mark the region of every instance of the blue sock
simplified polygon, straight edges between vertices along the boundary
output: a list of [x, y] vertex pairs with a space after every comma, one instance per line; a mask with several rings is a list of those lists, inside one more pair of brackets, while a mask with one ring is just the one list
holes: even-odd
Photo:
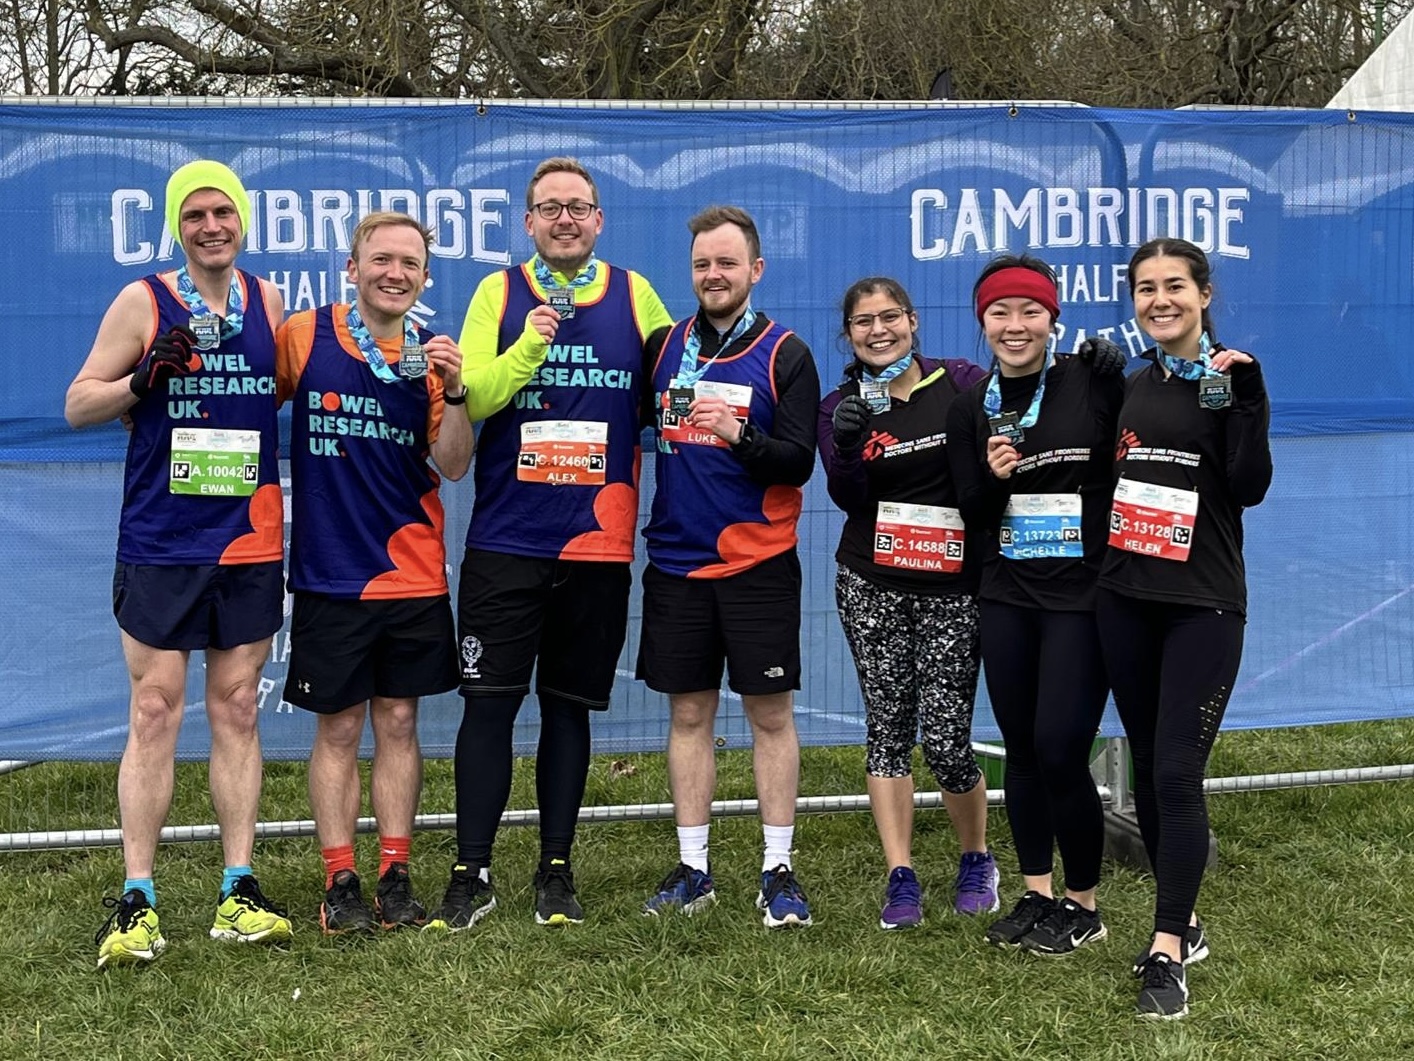
[[223, 875], [220, 896], [223, 899], [230, 894], [237, 879], [243, 876], [252, 875], [252, 868], [248, 865], [240, 865], [238, 866], [226, 866]]
[[143, 878], [126, 878], [124, 884], [124, 893], [135, 889], [142, 892], [151, 906], [155, 908], [155, 889], [153, 880], [150, 876]]

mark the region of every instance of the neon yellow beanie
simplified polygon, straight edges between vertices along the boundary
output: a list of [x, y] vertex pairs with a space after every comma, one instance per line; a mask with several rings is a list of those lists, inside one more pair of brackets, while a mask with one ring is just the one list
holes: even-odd
[[251, 208], [249, 197], [240, 180], [232, 170], [220, 162], [208, 160], [196, 160], [180, 167], [171, 176], [167, 184], [165, 209], [168, 229], [174, 238], [179, 238], [181, 209], [186, 199], [194, 192], [205, 189], [215, 189], [227, 195], [236, 207], [241, 224], [242, 236], [249, 232]]

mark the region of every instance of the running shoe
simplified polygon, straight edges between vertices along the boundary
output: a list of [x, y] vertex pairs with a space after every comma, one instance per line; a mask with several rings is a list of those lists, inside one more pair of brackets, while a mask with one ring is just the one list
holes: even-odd
[[102, 905], [113, 910], [95, 936], [95, 943], [100, 947], [96, 967], [101, 970], [108, 965], [136, 964], [155, 960], [167, 945], [160, 932], [157, 912], [140, 889], [127, 890], [120, 898], [105, 897]]
[[[1209, 945], [1200, 920], [1196, 923], [1189, 925], [1180, 946], [1184, 966], [1199, 963], [1210, 955]], [[1146, 948], [1135, 957], [1132, 967], [1132, 975], [1139, 976], [1144, 963], [1150, 955], [1150, 949]]]
[[704, 872], [680, 862], [662, 881], [656, 894], [644, 903], [642, 911], [645, 916], [656, 916], [676, 910], [688, 916], [704, 910], [715, 902], [717, 898], [710, 872]]
[[762, 873], [761, 890], [756, 901], [757, 908], [763, 911], [763, 922], [768, 929], [809, 926], [812, 922], [808, 901], [791, 868], [783, 864]]
[[978, 852], [964, 852], [961, 858], [955, 882], [955, 909], [957, 913], [970, 916], [997, 911], [1000, 907], [998, 892], [1000, 874], [995, 860], [990, 851]]
[[1049, 915], [1056, 905], [1055, 899], [1032, 890], [1027, 890], [1009, 913], [995, 921], [988, 929], [985, 938], [987, 943], [1002, 947], [1018, 946], [1025, 936]]
[[489, 873], [483, 878], [481, 869], [465, 864], [458, 864], [453, 867], [450, 880], [439, 908], [431, 913], [423, 930], [458, 932], [472, 927], [496, 907], [496, 899]]
[[420, 927], [427, 921], [427, 914], [424, 906], [412, 895], [407, 863], [392, 863], [377, 884], [374, 907], [379, 923], [384, 929], [391, 930], [403, 927]]
[[536, 896], [536, 910], [535, 919], [537, 924], [552, 926], [581, 923], [585, 917], [582, 908], [576, 899], [572, 871], [567, 861], [560, 859], [551, 859], [547, 867], [536, 872], [534, 879], [534, 888]]
[[264, 896], [255, 877], [247, 874], [236, 879], [231, 889], [221, 900], [210, 933], [212, 939], [247, 943], [288, 941], [292, 935], [292, 925], [286, 911], [276, 906]]
[[911, 928], [923, 924], [922, 891], [912, 867], [900, 866], [892, 870], [887, 883], [884, 905], [881, 912], [879, 924], [881, 929], [890, 930]]
[[359, 878], [352, 870], [343, 869], [335, 874], [320, 909], [320, 922], [322, 931], [327, 935], [338, 935], [353, 932], [370, 932], [374, 925], [374, 916], [362, 894]]
[[1188, 1012], [1188, 993], [1184, 966], [1162, 953], [1151, 953], [1140, 966], [1141, 985], [1137, 1005], [1137, 1015], [1143, 1019], [1172, 1020], [1184, 1017]]
[[1061, 956], [1069, 954], [1085, 945], [1103, 940], [1108, 932], [1097, 910], [1088, 910], [1070, 898], [1063, 898], [1053, 906], [1050, 913], [1036, 925], [1034, 929], [1020, 939], [1020, 946], [1025, 950], [1048, 956]]

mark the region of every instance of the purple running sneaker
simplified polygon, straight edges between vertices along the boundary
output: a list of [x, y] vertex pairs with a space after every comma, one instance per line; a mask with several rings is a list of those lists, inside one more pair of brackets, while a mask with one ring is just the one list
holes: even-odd
[[964, 852], [961, 858], [955, 884], [955, 909], [957, 913], [970, 916], [997, 911], [1000, 907], [998, 892], [1000, 874], [994, 858], [990, 851], [980, 852]]
[[880, 928], [886, 930], [904, 929], [919, 926], [923, 920], [921, 888], [912, 867], [900, 866], [891, 871], [887, 884], [884, 904], [880, 917]]

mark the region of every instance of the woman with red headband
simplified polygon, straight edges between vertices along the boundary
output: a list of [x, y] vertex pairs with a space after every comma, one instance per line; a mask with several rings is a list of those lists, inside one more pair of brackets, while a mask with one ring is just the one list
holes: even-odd
[[1128, 277], [1138, 323], [1157, 344], [1142, 355], [1149, 364], [1128, 378], [1118, 424], [1114, 500], [1096, 607], [1105, 660], [1133, 759], [1137, 818], [1156, 882], [1155, 935], [1134, 966], [1142, 983], [1137, 1007], [1141, 1017], [1170, 1020], [1187, 1014], [1186, 965], [1208, 955], [1208, 942], [1193, 912], [1207, 860], [1209, 827], [1201, 780], [1239, 669], [1247, 608], [1241, 511], [1263, 501], [1273, 473], [1268, 435], [1270, 408], [1261, 369], [1250, 355], [1218, 345], [1209, 314], [1212, 289], [1209, 261], [1201, 249], [1185, 240], [1164, 238], [1142, 244], [1130, 260]]
[[[1074, 357], [1057, 358], [1051, 350], [1053, 326], [1060, 313], [1055, 276], [1044, 261], [1026, 255], [997, 257], [984, 268], [973, 289], [976, 314], [993, 357], [993, 370], [952, 407], [948, 421], [949, 449], [954, 452], [961, 508], [983, 564], [980, 592], [981, 642], [988, 693], [1006, 746], [1006, 809], [1026, 890], [1010, 913], [988, 928], [987, 942], [1062, 956], [1107, 935], [1095, 901], [1103, 848], [1103, 809], [1089, 770], [1090, 754], [1108, 692], [1094, 612], [1096, 578], [1106, 548], [1105, 523], [1110, 502], [1115, 423], [1123, 393], [1124, 354], [1104, 339], [1086, 339]], [[1060, 848], [1066, 890], [1057, 899], [1052, 876], [1054, 847]]]
[[822, 400], [817, 439], [830, 495], [847, 516], [836, 555], [838, 613], [854, 657], [866, 711], [866, 773], [870, 802], [889, 871], [880, 923], [882, 929], [904, 929], [922, 923], [922, 890], [912, 865], [913, 785], [911, 758], [916, 743], [937, 781], [963, 851], [954, 885], [954, 908], [964, 915], [997, 910], [997, 866], [986, 845], [986, 789], [971, 748], [971, 723], [978, 677], [976, 564], [972, 563], [948, 463], [945, 429], [947, 409], [983, 371], [970, 361], [926, 359], [917, 348], [918, 317], [904, 288], [892, 278], [868, 277], [853, 284], [843, 296], [843, 335], [853, 354], [841, 385]]

